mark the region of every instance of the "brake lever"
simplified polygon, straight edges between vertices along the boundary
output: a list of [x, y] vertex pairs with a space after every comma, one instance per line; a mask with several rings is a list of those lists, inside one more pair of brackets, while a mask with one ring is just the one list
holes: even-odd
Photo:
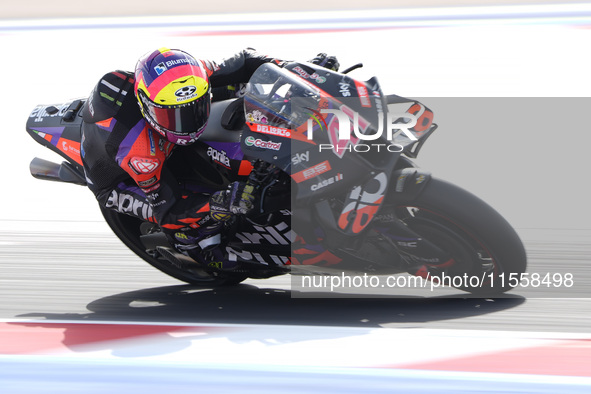
[[352, 71], [357, 69], [363, 67], [363, 63], [358, 63], [354, 65], [341, 72], [343, 74], [347, 74]]

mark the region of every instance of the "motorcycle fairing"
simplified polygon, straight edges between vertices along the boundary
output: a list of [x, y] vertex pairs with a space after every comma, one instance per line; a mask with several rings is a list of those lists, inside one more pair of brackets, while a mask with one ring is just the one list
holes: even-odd
[[349, 231], [357, 235], [366, 228], [378, 211], [384, 199], [388, 184], [388, 179], [386, 173], [380, 172], [364, 184], [356, 187], [352, 188], [344, 203], [344, 207], [338, 219], [338, 228], [345, 232]]

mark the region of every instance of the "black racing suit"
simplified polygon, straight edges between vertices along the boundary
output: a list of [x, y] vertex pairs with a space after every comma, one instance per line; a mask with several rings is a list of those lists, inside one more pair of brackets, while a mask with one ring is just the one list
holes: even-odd
[[[88, 184], [102, 206], [158, 224], [178, 249], [185, 245], [189, 249], [199, 246], [211, 234], [218, 233], [220, 225], [209, 216], [209, 195], [184, 189], [167, 166], [167, 160], [175, 151], [188, 148], [171, 144], [149, 127], [142, 115], [134, 93], [134, 74], [129, 72], [115, 71], [104, 75], [91, 93], [83, 113], [82, 157]], [[246, 83], [257, 68], [268, 61], [283, 66], [283, 61], [261, 55], [249, 48], [218, 64], [210, 61], [201, 61], [208, 72], [214, 101], [232, 96], [233, 88], [242, 83]]]

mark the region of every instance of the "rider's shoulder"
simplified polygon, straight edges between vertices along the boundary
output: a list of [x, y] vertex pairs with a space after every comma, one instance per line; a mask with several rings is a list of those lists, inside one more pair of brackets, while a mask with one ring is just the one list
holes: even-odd
[[100, 93], [100, 97], [108, 102], [117, 104], [117, 100], [123, 100], [127, 95], [133, 96], [134, 77], [133, 73], [127, 71], [115, 70], [107, 73], [101, 77], [95, 88], [96, 91]]
[[84, 122], [95, 123], [113, 117], [115, 117], [121, 108], [127, 101], [131, 100], [135, 101], [133, 89], [134, 79], [133, 73], [126, 71], [117, 70], [106, 73], [102, 76], [92, 91], [83, 112]]

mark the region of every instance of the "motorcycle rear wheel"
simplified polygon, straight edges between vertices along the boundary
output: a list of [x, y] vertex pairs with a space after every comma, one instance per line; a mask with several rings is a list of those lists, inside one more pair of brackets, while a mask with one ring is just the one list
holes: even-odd
[[527, 265], [526, 252], [522, 242], [514, 229], [500, 214], [484, 201], [467, 191], [448, 182], [433, 177], [418, 197], [409, 201], [399, 200], [392, 204], [397, 217], [402, 220], [415, 232], [451, 255], [456, 262], [450, 267], [442, 270], [448, 278], [448, 283], [454, 287], [478, 295], [490, 295], [499, 294], [512, 289], [509, 277], [519, 277], [526, 271]]
[[178, 280], [197, 286], [210, 288], [224, 286], [230, 286], [238, 284], [247, 278], [247, 276], [239, 273], [233, 273], [217, 272], [214, 274], [206, 272], [197, 266], [188, 266], [180, 267], [174, 264], [162, 257], [156, 257], [146, 250], [140, 238], [142, 234], [141, 226], [144, 222], [134, 217], [106, 208], [101, 208], [103, 216], [115, 235], [132, 251], [138, 256], [158, 270]]

